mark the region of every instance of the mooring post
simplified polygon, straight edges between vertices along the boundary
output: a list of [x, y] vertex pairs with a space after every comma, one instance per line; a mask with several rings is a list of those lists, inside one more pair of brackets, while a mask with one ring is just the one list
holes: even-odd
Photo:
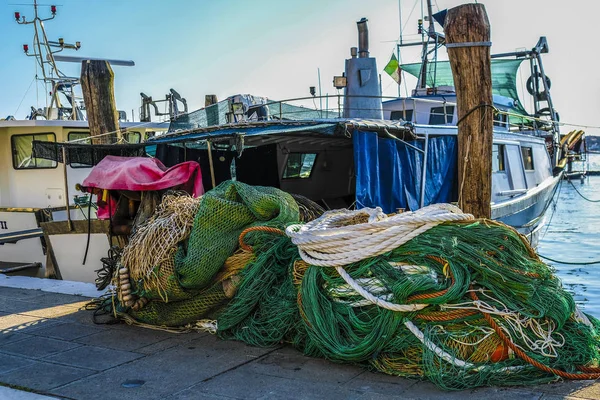
[[493, 130], [493, 120], [490, 43], [490, 24], [483, 4], [466, 4], [448, 10], [444, 26], [449, 59], [452, 70], [457, 99], [458, 117], [458, 174], [459, 206], [464, 212], [473, 214], [477, 218], [491, 218], [491, 165]]
[[88, 123], [92, 140], [92, 144], [110, 144], [115, 143], [118, 136], [119, 128], [119, 122], [114, 93], [114, 74], [108, 62], [103, 60], [82, 60], [81, 76], [80, 80], [84, 99]]

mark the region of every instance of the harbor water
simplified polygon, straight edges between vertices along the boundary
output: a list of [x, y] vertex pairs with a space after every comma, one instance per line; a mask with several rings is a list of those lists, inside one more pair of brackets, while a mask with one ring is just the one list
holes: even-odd
[[[558, 194], [553, 205], [547, 210], [546, 225], [542, 229], [541, 238], [538, 248], [538, 254], [560, 261], [574, 263], [589, 263], [595, 261], [600, 261], [600, 176], [588, 176], [583, 183], [578, 179], [570, 181], [563, 180], [560, 185]], [[578, 305], [586, 312], [600, 319], [600, 264], [584, 265], [568, 264], [544, 260], [555, 268], [558, 275], [561, 279], [565, 288], [572, 292]], [[600, 154], [592, 154], [590, 158], [590, 171], [600, 171]], [[599, 200], [594, 203], [584, 199], [582, 195], [591, 200]]]

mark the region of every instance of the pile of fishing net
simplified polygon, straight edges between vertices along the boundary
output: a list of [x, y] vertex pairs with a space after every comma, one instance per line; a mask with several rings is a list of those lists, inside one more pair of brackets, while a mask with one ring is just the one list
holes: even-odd
[[272, 346], [288, 342], [309, 356], [322, 357], [338, 362], [354, 363], [392, 375], [427, 378], [445, 389], [460, 389], [488, 385], [507, 385], [547, 382], [561, 377], [569, 379], [595, 379], [600, 377], [600, 321], [579, 311], [551, 269], [538, 258], [525, 239], [508, 226], [488, 220], [475, 220], [452, 205], [433, 205], [414, 212], [385, 215], [378, 209], [321, 211], [313, 202], [275, 189], [227, 181], [197, 200], [182, 195], [164, 199], [153, 217], [135, 231], [121, 260], [113, 311], [129, 321], [156, 326], [208, 330], [225, 339], [237, 339], [256, 346]]

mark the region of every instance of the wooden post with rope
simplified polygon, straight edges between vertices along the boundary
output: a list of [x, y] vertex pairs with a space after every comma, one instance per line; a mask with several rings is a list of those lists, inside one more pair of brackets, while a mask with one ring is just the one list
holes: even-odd
[[110, 144], [115, 143], [118, 136], [119, 128], [119, 122], [114, 93], [114, 74], [108, 62], [103, 60], [83, 60], [81, 68], [81, 76], [80, 80], [85, 104], [87, 119], [89, 124], [90, 134], [92, 140], [92, 144]]
[[493, 130], [493, 120], [490, 43], [490, 24], [483, 4], [465, 4], [448, 10], [444, 26], [449, 59], [452, 70], [457, 98], [458, 132], [458, 171], [459, 207], [466, 213], [472, 214], [477, 218], [491, 218], [491, 165]]

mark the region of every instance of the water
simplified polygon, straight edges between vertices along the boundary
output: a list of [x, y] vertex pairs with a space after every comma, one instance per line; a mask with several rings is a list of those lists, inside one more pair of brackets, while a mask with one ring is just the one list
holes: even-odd
[[[546, 225], [542, 229], [542, 236], [538, 248], [538, 253], [556, 260], [571, 262], [581, 262], [600, 261], [600, 202], [592, 203], [583, 199], [568, 181], [562, 181], [556, 201], [555, 207], [551, 207], [547, 212]], [[574, 294], [576, 302], [586, 312], [600, 319], [600, 264], [588, 265], [570, 265], [547, 261], [551, 265], [556, 268], [557, 274], [561, 279], [565, 288]], [[572, 181], [576, 188], [586, 197], [593, 200], [600, 200], [600, 176], [588, 176], [583, 184], [578, 180]], [[590, 156], [590, 171], [600, 171], [600, 153]]]

